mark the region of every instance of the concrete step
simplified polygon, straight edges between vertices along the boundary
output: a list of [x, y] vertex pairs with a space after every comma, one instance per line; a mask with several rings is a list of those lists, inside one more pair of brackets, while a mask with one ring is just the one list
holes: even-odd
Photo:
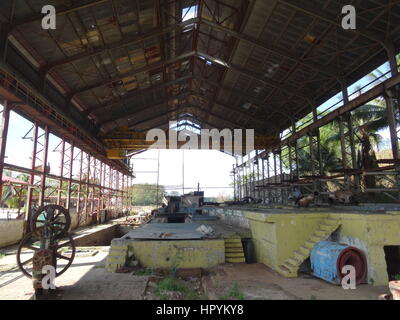
[[225, 259], [236, 258], [245, 258], [244, 254], [242, 253], [236, 253], [232, 254], [227, 254], [225, 255]]
[[329, 230], [316, 230], [314, 233], [316, 236], [323, 237], [327, 236], [327, 231]]
[[315, 246], [315, 242], [311, 241], [312, 240], [307, 240], [304, 244], [304, 246], [310, 250]]
[[277, 272], [283, 276], [288, 278], [292, 278], [297, 277], [297, 272], [293, 272], [295, 271], [289, 269], [287, 266], [283, 265], [282, 265], [278, 267]]
[[241, 248], [225, 248], [225, 253], [234, 253], [243, 252], [243, 249]]
[[243, 248], [242, 244], [240, 243], [227, 243], [229, 244], [225, 244], [225, 248]]
[[241, 243], [241, 238], [227, 238], [223, 240], [226, 242], [224, 243]]
[[320, 236], [315, 235], [311, 235], [308, 241], [310, 241], [314, 243], [314, 245], [319, 242], [323, 240], [321, 239], [325, 238]]
[[302, 254], [306, 256], [308, 256], [310, 253], [310, 248], [307, 247], [303, 245], [299, 247], [298, 251]]
[[286, 264], [286, 262], [293, 266], [296, 266], [297, 267], [301, 265], [303, 261], [303, 260], [296, 259], [293, 255], [292, 257], [288, 258], [285, 262]]
[[245, 259], [243, 258], [226, 258], [226, 262], [229, 263], [244, 263], [245, 261]]

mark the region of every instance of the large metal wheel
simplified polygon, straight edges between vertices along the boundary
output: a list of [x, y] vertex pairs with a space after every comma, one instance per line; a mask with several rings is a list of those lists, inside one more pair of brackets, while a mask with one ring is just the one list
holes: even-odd
[[[56, 276], [59, 276], [69, 268], [74, 259], [76, 249], [72, 237], [68, 234], [64, 234], [63, 237], [56, 241], [48, 233], [49, 230], [44, 227], [37, 227], [35, 230], [27, 234], [22, 240], [18, 247], [17, 254], [17, 264], [20, 269], [27, 277], [32, 278], [32, 264], [34, 253], [42, 249], [48, 249], [52, 251], [53, 255], [53, 265], [56, 270]], [[62, 261], [66, 261], [66, 263], [62, 263]]]
[[68, 210], [59, 205], [51, 204], [49, 205], [42, 206], [35, 210], [31, 218], [30, 225], [31, 231], [34, 231], [38, 228], [42, 227], [46, 227], [51, 228], [58, 231], [58, 235], [62, 235], [68, 231], [71, 224], [71, 218]]

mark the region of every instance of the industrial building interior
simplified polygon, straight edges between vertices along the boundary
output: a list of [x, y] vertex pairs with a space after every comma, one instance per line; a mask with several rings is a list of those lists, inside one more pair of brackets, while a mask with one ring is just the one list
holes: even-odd
[[[1, 0], [0, 5], [0, 96], [1, 114], [0, 137], [0, 300], [400, 300], [400, 166], [399, 141], [400, 115], [400, 0]], [[182, 179], [171, 169], [174, 162], [185, 164], [197, 146], [195, 166], [183, 168]], [[141, 161], [158, 177], [140, 178]], [[160, 162], [173, 177], [160, 181]], [[206, 183], [184, 185], [188, 179], [194, 182], [198, 175], [207, 176]], [[218, 197], [211, 184], [225, 189], [225, 197]], [[172, 152], [168, 163], [159, 158], [160, 152]], [[206, 130], [221, 134], [200, 140]], [[226, 159], [225, 166], [217, 167], [216, 158]], [[150, 201], [138, 200], [139, 191]], [[227, 179], [210, 172], [212, 167]], [[52, 266], [56, 279], [49, 279]], [[155, 142], [165, 142], [165, 146], [155, 147]], [[157, 161], [147, 156], [159, 153]]]

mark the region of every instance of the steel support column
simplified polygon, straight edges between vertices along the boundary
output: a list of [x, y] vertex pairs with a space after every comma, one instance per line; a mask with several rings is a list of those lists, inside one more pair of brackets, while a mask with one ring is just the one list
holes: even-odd
[[46, 182], [47, 168], [48, 153], [49, 139], [49, 131], [47, 125], [44, 130], [44, 141], [43, 145], [42, 164], [42, 171], [40, 185], [40, 189], [38, 205], [40, 206], [44, 205], [45, 199]]
[[3, 192], [3, 179], [2, 179], [4, 167], [4, 163], [6, 147], [8, 132], [9, 124], [10, 112], [10, 108], [8, 105], [8, 101], [4, 99], [3, 104], [3, 108], [1, 121], [0, 136], [0, 197], [2, 197]]

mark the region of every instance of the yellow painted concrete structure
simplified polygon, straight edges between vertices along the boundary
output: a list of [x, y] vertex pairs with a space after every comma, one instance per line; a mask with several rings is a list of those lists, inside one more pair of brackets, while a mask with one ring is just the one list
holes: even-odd
[[4, 247], [10, 245], [18, 243], [22, 238], [23, 234], [24, 224], [24, 220], [22, 219], [15, 219], [11, 220], [1, 220], [0, 223], [0, 247]]
[[223, 239], [207, 240], [179, 240], [157, 241], [153, 240], [145, 241], [134, 241], [122, 239], [113, 239], [111, 245], [109, 255], [106, 262], [106, 270], [113, 271], [124, 265], [129, 254], [133, 254], [135, 258], [142, 267], [163, 268], [208, 268], [225, 263], [225, 242]]
[[224, 240], [219, 239], [217, 240], [190, 240], [168, 241], [134, 241], [129, 244], [129, 248], [142, 266], [147, 267], [172, 268], [209, 268], [225, 262], [225, 247]]
[[301, 213], [292, 214], [288, 213], [265, 213], [249, 211], [243, 211], [243, 215], [249, 220], [257, 260], [276, 270], [308, 239], [320, 223], [331, 216], [340, 220], [341, 224], [339, 228], [335, 233], [332, 240], [359, 248], [366, 254], [368, 263], [368, 283], [376, 285], [387, 285], [388, 279], [384, 250], [384, 246], [394, 245], [400, 247], [400, 214], [385, 214], [329, 213], [323, 212]]

